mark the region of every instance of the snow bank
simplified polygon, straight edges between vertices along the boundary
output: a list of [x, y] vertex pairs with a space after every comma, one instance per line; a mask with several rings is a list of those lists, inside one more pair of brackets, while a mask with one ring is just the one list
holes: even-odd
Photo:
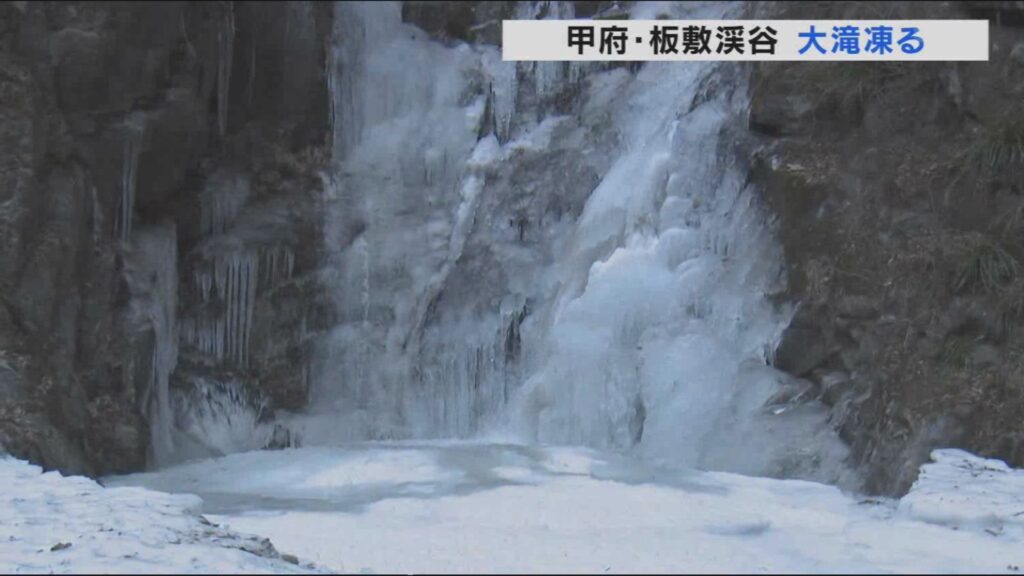
[[85, 477], [64, 477], [55, 472], [42, 473], [40, 467], [0, 455], [0, 516], [0, 573], [294, 573], [309, 573], [312, 569], [284, 562], [267, 539], [240, 535], [210, 523], [197, 513], [203, 501], [196, 496], [167, 494], [134, 487], [105, 488]]

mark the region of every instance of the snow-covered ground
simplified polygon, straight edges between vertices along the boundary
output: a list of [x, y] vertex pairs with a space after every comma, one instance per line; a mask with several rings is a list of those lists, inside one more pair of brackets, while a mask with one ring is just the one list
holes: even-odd
[[748, 477], [734, 474], [661, 469], [587, 449], [435, 442], [361, 445], [244, 453], [188, 464], [159, 472], [112, 479], [108, 483], [201, 494], [207, 517], [236, 531], [267, 536], [277, 548], [333, 570], [349, 572], [735, 572], [1016, 572], [1024, 563], [1024, 472], [956, 450], [937, 451], [910, 494], [898, 502], [847, 496], [834, 487], [809, 482]]
[[63, 477], [55, 472], [45, 473], [38, 467], [0, 454], [0, 573], [305, 573], [311, 569], [285, 562], [265, 539], [242, 536], [210, 523], [198, 514], [201, 502], [196, 496], [167, 494], [134, 487], [105, 488], [85, 477]]

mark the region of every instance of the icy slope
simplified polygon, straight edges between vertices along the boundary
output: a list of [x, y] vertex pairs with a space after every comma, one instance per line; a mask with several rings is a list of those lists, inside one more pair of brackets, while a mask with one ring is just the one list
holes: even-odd
[[0, 573], [303, 573], [313, 571], [284, 561], [265, 539], [243, 536], [209, 523], [197, 513], [202, 501], [194, 496], [165, 494], [138, 488], [105, 488], [84, 477], [64, 477], [55, 472], [41, 474], [41, 469], [22, 461], [0, 456], [0, 567]]
[[920, 572], [1013, 572], [1024, 563], [1024, 533], [1020, 532], [1024, 473], [959, 451], [938, 451], [912, 492], [901, 501], [862, 500], [819, 483], [652, 467], [617, 456], [584, 449], [448, 442], [376, 444], [239, 454], [113, 481], [162, 489], [186, 489], [203, 495], [210, 517], [237, 530], [265, 535], [278, 546], [337, 571], [416, 572]]

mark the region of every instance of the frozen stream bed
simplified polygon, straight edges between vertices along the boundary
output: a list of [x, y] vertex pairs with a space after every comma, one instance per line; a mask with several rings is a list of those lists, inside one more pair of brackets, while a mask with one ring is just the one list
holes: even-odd
[[265, 573], [274, 574], [311, 572], [313, 568], [279, 554], [265, 538], [243, 536], [213, 524], [198, 513], [203, 502], [194, 495], [174, 495], [133, 487], [105, 488], [85, 477], [64, 477], [56, 472], [43, 473], [39, 467], [0, 454], [0, 574], [27, 573]]
[[898, 501], [857, 498], [830, 486], [803, 481], [757, 478], [725, 473], [660, 469], [581, 448], [434, 442], [354, 445], [245, 453], [187, 464], [153, 473], [110, 479], [108, 485], [133, 485], [163, 491], [199, 494], [205, 517], [232, 530], [268, 537], [277, 549], [333, 571], [372, 572], [739, 572], [1016, 572], [1024, 563], [1024, 472], [956, 450], [937, 450], [910, 494]]

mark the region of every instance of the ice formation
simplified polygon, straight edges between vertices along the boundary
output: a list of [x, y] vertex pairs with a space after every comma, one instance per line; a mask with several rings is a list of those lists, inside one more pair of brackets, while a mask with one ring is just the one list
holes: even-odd
[[223, 138], [227, 131], [229, 93], [231, 78], [231, 72], [233, 64], [233, 54], [235, 30], [234, 13], [234, 4], [232, 0], [224, 3], [223, 8], [224, 12], [223, 21], [218, 30], [217, 94], [217, 118], [219, 135]]
[[[180, 321], [180, 339], [189, 363], [188, 370], [179, 373], [173, 399], [176, 449], [173, 460], [261, 448], [268, 443], [274, 427], [267, 423], [265, 400], [256, 390], [259, 365], [273, 349], [274, 342], [259, 348], [264, 357], [254, 358], [252, 342], [262, 296], [292, 279], [297, 258], [283, 223], [287, 223], [286, 206], [253, 203], [249, 179], [236, 171], [225, 169], [211, 175], [200, 194], [199, 243], [185, 259], [184, 280], [180, 288], [185, 292], [188, 304]], [[296, 370], [308, 371], [305, 367], [297, 366]]]
[[250, 193], [248, 183], [245, 179], [232, 177], [224, 173], [218, 173], [212, 177], [210, 183], [204, 190], [200, 198], [201, 210], [201, 231], [206, 237], [225, 233], [236, 221], [242, 209], [248, 201]]
[[295, 264], [295, 253], [285, 245], [252, 238], [252, 229], [260, 226], [251, 222], [239, 228], [239, 219], [251, 196], [248, 180], [230, 172], [222, 172], [212, 176], [201, 196], [200, 228], [205, 238], [198, 251], [204, 257], [193, 264], [191, 290], [198, 295], [202, 305], [198, 314], [182, 319], [182, 340], [217, 364], [244, 367], [250, 364], [250, 342], [257, 295], [291, 278]]
[[133, 294], [130, 313], [132, 320], [152, 334], [151, 357], [148, 362], [148, 373], [142, 376], [138, 399], [139, 406], [150, 424], [150, 460], [158, 465], [166, 462], [174, 447], [171, 430], [173, 422], [169, 387], [170, 379], [178, 360], [177, 291], [178, 287], [177, 260], [177, 235], [173, 223], [137, 230], [132, 236], [132, 242], [125, 255], [126, 274]]
[[[484, 97], [464, 93], [465, 75], [473, 73], [476, 56], [468, 46], [450, 49], [429, 40], [422, 31], [402, 23], [399, 4], [340, 3], [336, 4], [333, 92], [335, 165], [329, 184], [333, 200], [326, 216], [327, 245], [335, 250], [329, 255], [328, 270], [336, 275], [334, 296], [342, 323], [336, 327], [315, 369], [319, 376], [314, 387], [313, 409], [333, 413], [342, 412], [337, 429], [352, 430], [351, 437], [382, 434], [398, 434], [402, 414], [415, 407], [410, 358], [418, 355], [419, 332], [431, 310], [431, 296], [444, 286], [446, 274], [460, 255], [460, 237], [467, 233], [474, 215], [474, 184], [462, 178], [462, 169], [475, 145], [477, 127], [484, 108]], [[408, 291], [403, 285], [409, 282], [423, 290]], [[366, 50], [367, 38], [373, 38], [374, 50]]]
[[175, 426], [181, 434], [178, 442], [180, 459], [226, 454], [240, 451], [261, 449], [267, 445], [274, 427], [262, 421], [267, 407], [266, 401], [252, 393], [241, 380], [233, 379], [214, 380], [206, 377], [196, 376], [189, 379], [186, 389], [175, 395], [173, 403]]
[[[793, 460], [815, 461], [822, 468], [834, 467], [844, 454], [824, 422], [825, 411], [803, 406], [765, 407], [791, 380], [766, 365], [790, 313], [769, 303], [766, 296], [782, 288], [781, 256], [739, 153], [747, 102], [745, 80], [735, 66], [651, 63], [640, 69], [575, 64], [503, 62], [493, 46], [443, 45], [402, 20], [397, 3], [337, 3], [329, 64], [334, 150], [325, 227], [330, 252], [324, 267], [340, 319], [315, 361], [311, 417], [293, 424], [306, 427], [305, 437], [328, 440], [509, 435], [522, 439], [623, 449], [702, 466], [759, 473], [806, 474]], [[652, 7], [638, 3], [634, 17], [655, 17], [643, 11], [674, 11], [679, 18], [721, 18], [738, 8], [732, 4]], [[524, 2], [516, 9], [522, 18], [573, 18], [571, 3]]]
[[238, 366], [246, 366], [249, 359], [249, 341], [254, 311], [259, 270], [257, 254], [243, 251], [216, 257], [210, 266], [195, 272], [195, 283], [205, 303], [214, 298], [223, 303], [223, 310], [189, 320], [183, 339], [203, 353], [219, 362], [226, 359]]
[[218, 363], [225, 362], [236, 367], [244, 367], [250, 364], [250, 342], [257, 297], [260, 291], [291, 278], [295, 263], [294, 253], [284, 246], [270, 246], [262, 248], [239, 249], [216, 255], [196, 268], [193, 274], [193, 288], [206, 306], [197, 316], [182, 319], [183, 340], [207, 357]]
[[[338, 322], [321, 342], [307, 373], [311, 391], [309, 414], [288, 422], [307, 441], [505, 436], [540, 443], [589, 444], [707, 468], [836, 479], [843, 450], [825, 423], [826, 412], [815, 405], [767, 405], [795, 383], [766, 364], [791, 313], [767, 302], [782, 287], [781, 255], [749, 181], [741, 122], [747, 105], [745, 78], [735, 66], [704, 63], [649, 63], [644, 68], [575, 63], [505, 63], [494, 46], [436, 42], [424, 31], [402, 21], [400, 3], [337, 2], [327, 60], [333, 161], [326, 177], [325, 256], [322, 273]], [[249, 210], [249, 182], [228, 171], [215, 174], [202, 194], [198, 257], [190, 256], [188, 289], [201, 303], [179, 323], [183, 344], [220, 369], [249, 367], [257, 295], [291, 277], [296, 256], [276, 238], [261, 236], [262, 218], [274, 219], [273, 209]], [[173, 365], [169, 347], [154, 364], [155, 454], [171, 446], [165, 368]], [[218, 128], [225, 133], [233, 25], [230, 4], [221, 31], [218, 63]], [[723, 18], [737, 9], [734, 4], [636, 6], [634, 17], [653, 17], [653, 9], [679, 18]], [[141, 122], [127, 141], [120, 232], [128, 239]], [[206, 410], [182, 426], [209, 430], [211, 421], [236, 409], [257, 420], [212, 434], [225, 441], [209, 448], [228, 452], [238, 429], [254, 429], [259, 417], [241, 403], [229, 410]], [[575, 16], [571, 2], [523, 2], [516, 9], [518, 18], [571, 18]], [[221, 406], [239, 399], [231, 394], [218, 396]]]
[[122, 242], [128, 242], [131, 236], [136, 189], [138, 160], [142, 148], [145, 129], [145, 118], [140, 113], [132, 116], [126, 121], [125, 126], [123, 162], [120, 203], [117, 223], [119, 236]]

